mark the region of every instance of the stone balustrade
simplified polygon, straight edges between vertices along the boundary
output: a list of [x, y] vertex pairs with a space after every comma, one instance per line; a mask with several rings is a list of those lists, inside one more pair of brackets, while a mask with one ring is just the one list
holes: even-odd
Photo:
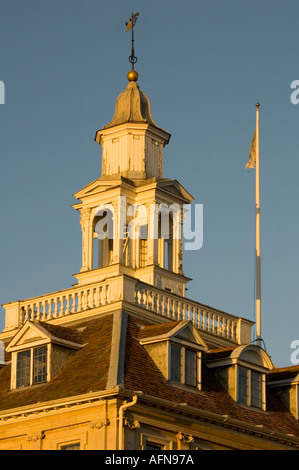
[[44, 322], [82, 313], [81, 316], [96, 314], [104, 307], [111, 306], [117, 302], [121, 302], [118, 307], [135, 308], [146, 310], [174, 321], [181, 320], [190, 320], [196, 328], [234, 343], [242, 344], [251, 341], [251, 327], [253, 322], [212, 308], [167, 291], [162, 290], [133, 278], [125, 275], [121, 275], [104, 281], [82, 286], [77, 286], [61, 291], [3, 305], [6, 311], [6, 320], [4, 332], [18, 328], [28, 320], [38, 320]]
[[138, 285], [135, 297], [135, 304], [173, 320], [190, 320], [197, 329], [203, 330], [211, 333], [231, 340], [237, 343], [238, 318], [228, 314], [220, 312], [185, 298], [159, 291], [161, 290], [151, 288]]

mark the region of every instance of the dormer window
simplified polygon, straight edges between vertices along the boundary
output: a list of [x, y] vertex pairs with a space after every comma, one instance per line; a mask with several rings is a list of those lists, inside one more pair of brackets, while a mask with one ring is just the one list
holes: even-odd
[[266, 352], [258, 346], [252, 345], [243, 345], [236, 347], [223, 348], [220, 352], [216, 349], [208, 353], [207, 367], [214, 369], [216, 374], [234, 400], [239, 404], [261, 409], [266, 411], [266, 377], [273, 368], [272, 361]]
[[198, 380], [199, 357], [198, 357], [197, 351], [181, 346], [177, 344], [171, 343], [171, 351], [170, 364], [171, 362], [170, 371], [170, 379], [171, 381], [195, 387], [197, 386]]
[[251, 406], [259, 408], [263, 407], [262, 406], [262, 374], [252, 370], [244, 367], [238, 366], [238, 402]]
[[139, 335], [139, 340], [169, 383], [174, 386], [185, 387], [191, 387], [201, 390], [201, 371], [202, 351], [208, 348], [193, 325], [191, 321], [177, 321], [161, 325], [150, 325], [141, 329]]
[[35, 384], [42, 383], [47, 381], [47, 346], [42, 346], [44, 347], [39, 347], [25, 350], [17, 353], [16, 376], [16, 388], [20, 388]]
[[83, 345], [72, 339], [77, 339], [76, 333], [66, 328], [45, 323], [38, 321], [27, 321], [24, 325], [18, 332], [6, 348], [7, 352], [11, 354], [11, 389], [19, 389], [49, 382], [76, 350], [80, 349]]

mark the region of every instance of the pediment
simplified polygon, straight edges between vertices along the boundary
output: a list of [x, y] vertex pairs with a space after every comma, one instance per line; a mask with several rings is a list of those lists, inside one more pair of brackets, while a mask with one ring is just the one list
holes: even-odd
[[183, 343], [189, 344], [192, 343], [202, 347], [204, 349], [208, 349], [206, 344], [195, 327], [194, 326], [191, 321], [182, 321], [180, 322], [175, 322], [175, 325], [166, 332], [164, 330], [167, 325], [155, 325], [153, 328], [149, 327], [144, 328], [142, 332], [142, 336], [140, 339], [140, 344], [147, 344], [157, 342], [173, 340]]
[[51, 341], [51, 335], [48, 333], [39, 325], [28, 320], [24, 325], [14, 337], [9, 344], [7, 348], [7, 352], [10, 352], [32, 346], [32, 345], [45, 344]]
[[176, 180], [163, 180], [158, 182], [158, 188], [163, 189], [163, 190], [183, 199], [187, 202], [191, 203], [194, 199], [190, 193]]
[[81, 200], [86, 197], [105, 191], [110, 188], [120, 184], [122, 180], [118, 179], [108, 179], [98, 178], [98, 179], [90, 183], [73, 195], [76, 199]]
[[6, 349], [7, 352], [12, 352], [23, 349], [31, 347], [35, 347], [39, 345], [44, 345], [48, 343], [52, 343], [59, 344], [72, 349], [80, 349], [83, 345], [70, 340], [65, 338], [61, 334], [61, 332], [57, 334], [50, 333], [40, 322], [36, 321], [27, 321], [14, 337], [8, 345]]

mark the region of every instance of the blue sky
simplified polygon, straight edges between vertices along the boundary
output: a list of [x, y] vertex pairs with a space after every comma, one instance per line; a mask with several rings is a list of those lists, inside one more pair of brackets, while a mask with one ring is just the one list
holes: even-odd
[[[72, 195], [101, 174], [101, 149], [94, 141], [95, 132], [112, 120], [117, 97], [127, 86], [126, 74], [129, 70], [130, 34], [125, 32], [125, 24], [132, 12], [141, 12], [134, 32], [139, 87], [149, 96], [154, 121], [172, 135], [164, 154], [164, 175], [178, 180], [204, 208], [204, 241], [202, 250], [185, 252], [184, 265], [185, 274], [193, 279], [188, 286], [187, 297], [253, 321], [255, 314], [254, 290], [255, 174], [245, 170], [255, 125], [255, 103], [260, 102], [262, 286], [262, 335], [268, 352], [277, 366], [290, 366], [291, 342], [298, 339], [299, 271], [298, 239], [299, 161], [298, 154], [299, 106], [291, 103], [291, 82], [299, 79], [298, 56], [298, 0], [224, 0], [152, 1], [51, 0], [1, 0], [0, 31], [0, 79], [5, 85], [5, 105], [0, 105], [1, 211], [0, 268], [0, 304], [70, 287], [76, 281], [73, 277], [81, 268], [81, 232], [78, 213], [71, 207], [76, 201]], [[0, 309], [0, 329], [4, 328], [4, 310]]]

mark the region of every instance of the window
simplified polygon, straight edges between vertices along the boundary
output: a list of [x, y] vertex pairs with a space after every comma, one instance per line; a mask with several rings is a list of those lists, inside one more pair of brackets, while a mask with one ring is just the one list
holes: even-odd
[[239, 373], [238, 390], [239, 396], [238, 400], [240, 404], [241, 403], [247, 404], [247, 399], [249, 395], [248, 388], [248, 384], [247, 371], [248, 370], [243, 367], [239, 367]]
[[164, 446], [154, 443], [147, 441], [145, 446], [145, 450], [158, 451], [160, 451]]
[[191, 386], [196, 387], [197, 377], [197, 362], [196, 357], [197, 355], [195, 351], [188, 349], [186, 349], [185, 354], [185, 382], [186, 384]]
[[46, 382], [47, 378], [47, 346], [43, 346], [36, 348], [30, 349], [23, 351], [17, 353], [16, 378], [16, 388], [20, 388], [28, 386], [32, 384], [36, 384]]
[[262, 389], [261, 384], [261, 374], [251, 371], [251, 405], [255, 407], [261, 407], [262, 397], [262, 392], [261, 394]]
[[31, 385], [30, 384], [30, 361], [31, 352], [30, 350], [26, 350], [26, 351], [19, 352], [17, 355], [17, 376], [16, 387], [19, 388], [27, 386]]
[[80, 450], [80, 443], [75, 443], [71, 444], [63, 445], [60, 447], [60, 450]]
[[33, 359], [33, 383], [35, 384], [45, 382], [47, 377], [47, 347], [43, 347], [35, 348], [33, 351], [34, 356]]
[[239, 366], [238, 369], [238, 402], [249, 405], [254, 407], [261, 408], [262, 406], [262, 374], [247, 368]]
[[177, 382], [181, 382], [181, 346], [175, 344], [171, 344], [171, 371], [170, 380]]
[[171, 343], [170, 372], [170, 380], [180, 383], [195, 387], [197, 386], [197, 376], [198, 378], [197, 369], [198, 369], [197, 364], [197, 351], [186, 348], [177, 344]]
[[140, 226], [139, 231], [139, 267], [144, 267], [146, 266], [147, 258], [147, 250], [148, 246], [147, 233], [147, 225], [142, 225], [144, 226]]

